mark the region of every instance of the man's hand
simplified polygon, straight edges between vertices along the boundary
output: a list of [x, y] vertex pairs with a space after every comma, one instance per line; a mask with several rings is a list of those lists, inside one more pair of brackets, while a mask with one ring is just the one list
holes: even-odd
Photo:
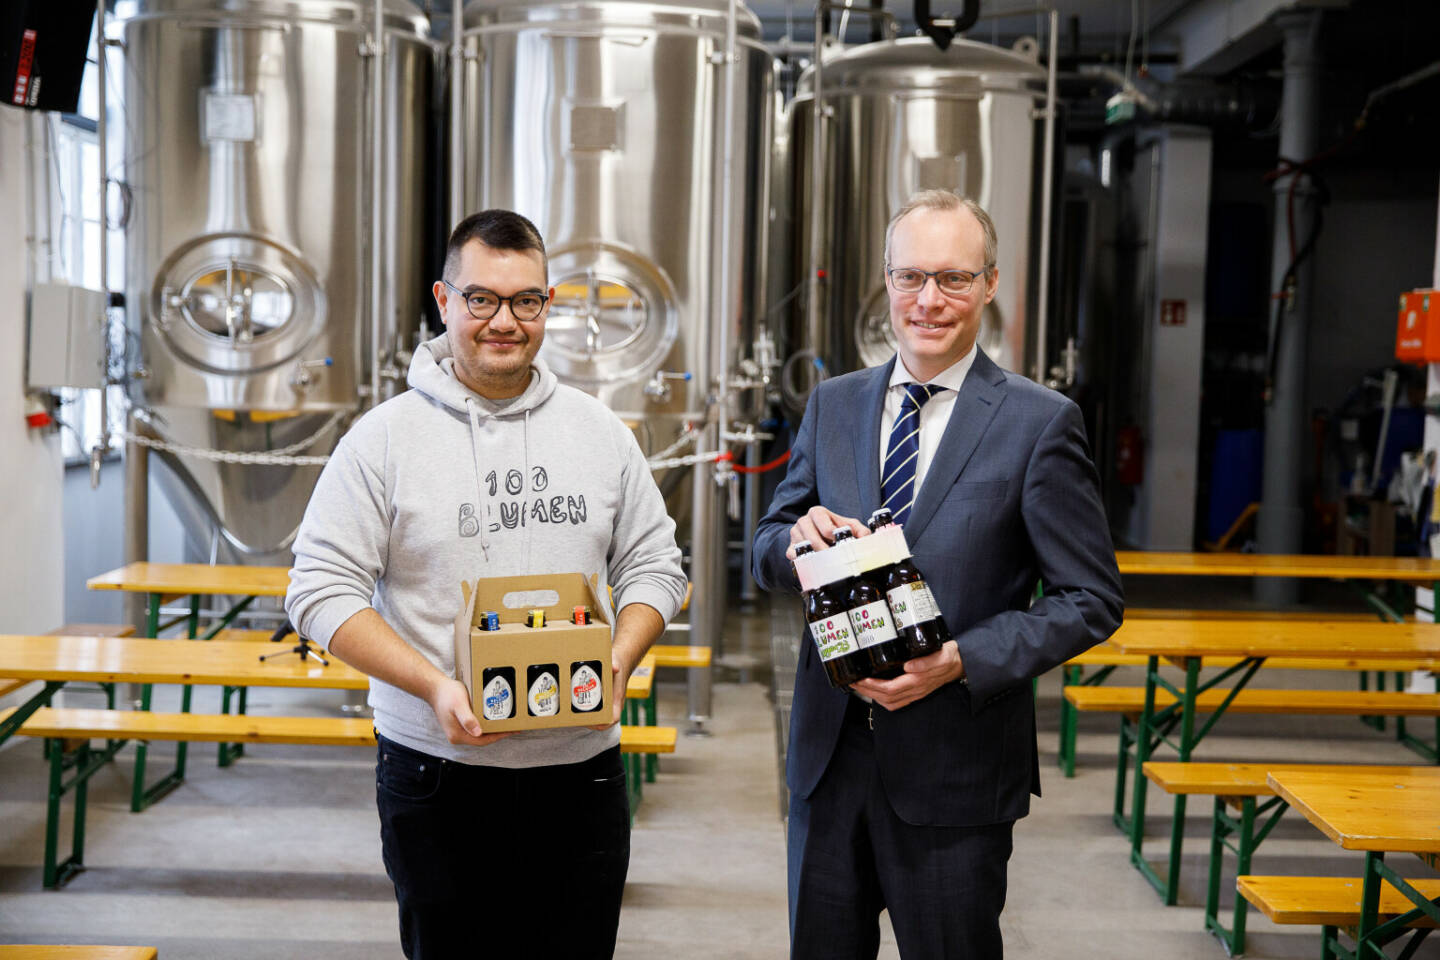
[[795, 557], [794, 548], [796, 544], [809, 541], [816, 550], [822, 550], [832, 545], [836, 528], [849, 526], [858, 538], [868, 535], [870, 531], [862, 521], [836, 514], [825, 508], [817, 505], [809, 509], [806, 514], [793, 524], [790, 531], [790, 545], [785, 556], [792, 561]]
[[592, 725], [591, 729], [603, 731], [608, 729], [621, 721], [625, 702], [629, 676], [633, 671], [633, 667], [623, 662], [621, 658], [616, 656], [612, 647], [612, 698], [613, 702], [612, 717], [608, 722]]
[[460, 681], [443, 677], [434, 687], [429, 698], [429, 702], [450, 744], [484, 746], [509, 736], [511, 732], [484, 734], [478, 720], [473, 712], [469, 693]]
[[901, 676], [889, 680], [867, 679], [852, 684], [851, 689], [870, 698], [888, 710], [897, 710], [929, 695], [944, 684], [955, 681], [966, 674], [955, 640], [951, 640], [935, 653], [906, 662]]

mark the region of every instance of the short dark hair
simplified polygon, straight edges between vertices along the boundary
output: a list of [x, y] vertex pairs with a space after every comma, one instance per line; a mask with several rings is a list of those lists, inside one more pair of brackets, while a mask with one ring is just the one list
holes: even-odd
[[469, 242], [477, 240], [489, 248], [508, 251], [539, 251], [548, 281], [548, 261], [543, 240], [537, 228], [529, 219], [513, 211], [501, 209], [489, 209], [468, 216], [455, 227], [448, 241], [442, 275], [447, 282], [455, 279], [462, 250]]

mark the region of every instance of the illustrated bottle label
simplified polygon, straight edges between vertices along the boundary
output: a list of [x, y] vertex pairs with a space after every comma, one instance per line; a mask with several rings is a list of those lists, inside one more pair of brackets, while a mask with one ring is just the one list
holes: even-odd
[[923, 580], [901, 585], [887, 592], [887, 600], [897, 628], [902, 629], [915, 626], [938, 618], [940, 613], [928, 586]]
[[513, 693], [511, 686], [503, 676], [496, 675], [486, 684], [483, 691], [483, 715], [486, 720], [503, 720], [513, 716], [514, 708]]
[[848, 616], [842, 613], [835, 616], [811, 622], [810, 627], [822, 661], [828, 661], [855, 652], [859, 648], [853, 635]]
[[559, 706], [559, 689], [555, 677], [547, 671], [540, 674], [531, 685], [529, 691], [529, 708], [531, 715], [545, 717], [557, 715]]
[[587, 664], [582, 664], [572, 672], [571, 700], [573, 709], [577, 712], [589, 712], [599, 708], [602, 696], [602, 686], [598, 674]]
[[852, 608], [848, 613], [856, 640], [860, 648], [866, 648], [896, 639], [897, 633], [889, 610], [883, 601], [876, 602]]

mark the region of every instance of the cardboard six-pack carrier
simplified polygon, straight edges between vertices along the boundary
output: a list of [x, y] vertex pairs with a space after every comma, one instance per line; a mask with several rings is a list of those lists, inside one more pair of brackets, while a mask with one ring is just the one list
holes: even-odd
[[[455, 647], [457, 676], [471, 694], [472, 705], [485, 733], [595, 725], [609, 722], [613, 716], [612, 635], [610, 607], [600, 596], [597, 576], [571, 573], [462, 580], [463, 608], [455, 621]], [[515, 715], [503, 720], [485, 719], [481, 678], [486, 669], [508, 667], [514, 671]], [[527, 669], [542, 664], [555, 664], [559, 670], [558, 710], [551, 716], [531, 716], [527, 709]], [[589, 712], [575, 712], [568, 687], [572, 663], [598, 661], [602, 698], [599, 708]], [[591, 622], [581, 626], [572, 622], [573, 609], [581, 606], [589, 608]], [[544, 610], [544, 627], [527, 626], [527, 618], [536, 610]], [[487, 610], [498, 614], [499, 629], [482, 629]]]

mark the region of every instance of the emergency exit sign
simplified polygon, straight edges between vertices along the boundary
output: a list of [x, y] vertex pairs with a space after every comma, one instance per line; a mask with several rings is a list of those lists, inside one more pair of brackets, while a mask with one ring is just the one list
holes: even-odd
[[1186, 322], [1186, 314], [1187, 300], [1169, 299], [1160, 301], [1160, 326], [1184, 326]]

